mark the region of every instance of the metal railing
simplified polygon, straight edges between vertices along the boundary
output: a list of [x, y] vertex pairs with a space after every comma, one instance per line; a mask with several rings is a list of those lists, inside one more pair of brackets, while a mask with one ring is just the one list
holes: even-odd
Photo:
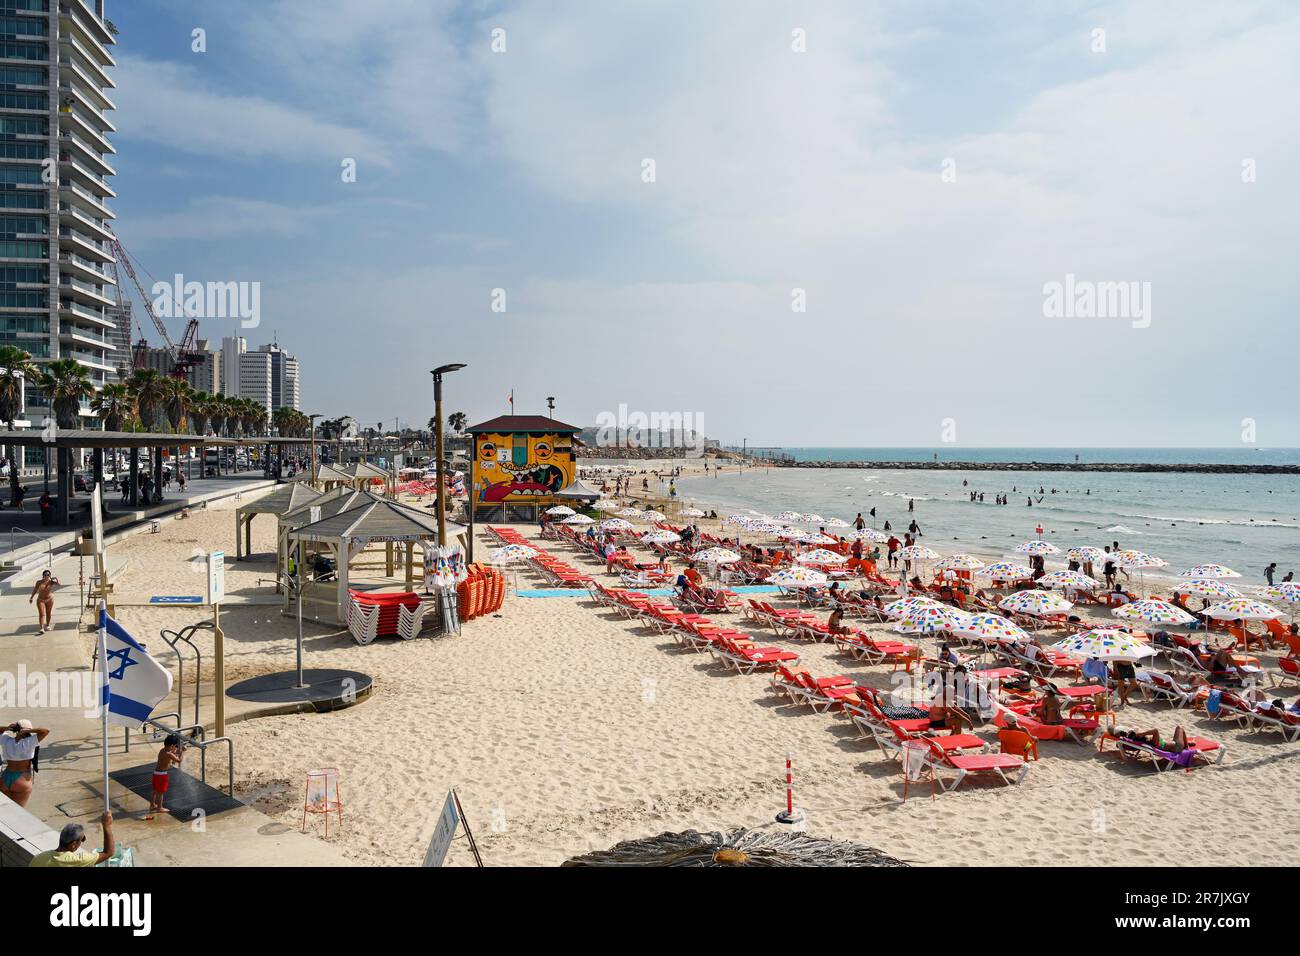
[[[234, 800], [234, 751], [233, 740], [227, 736], [206, 739], [206, 732], [202, 725], [180, 725], [181, 716], [175, 712], [169, 712], [145, 719], [144, 726], [151, 726], [164, 733], [181, 735], [188, 731], [190, 736], [190, 746], [199, 747], [200, 757], [201, 781], [206, 784], [206, 749], [214, 744], [225, 743], [228, 750], [228, 790], [230, 797]], [[130, 728], [124, 728], [124, 740], [126, 753], [130, 748]], [[163, 717], [175, 717], [178, 725], [174, 727], [162, 722]]]
[[11, 554], [15, 551], [14, 540], [14, 534], [16, 533], [28, 536], [40, 543], [44, 545], [47, 551], [47, 569], [52, 567], [53, 556], [52, 545], [50, 541], [25, 529], [17, 527], [11, 527], [9, 534], [10, 538], [10, 546], [9, 550]]

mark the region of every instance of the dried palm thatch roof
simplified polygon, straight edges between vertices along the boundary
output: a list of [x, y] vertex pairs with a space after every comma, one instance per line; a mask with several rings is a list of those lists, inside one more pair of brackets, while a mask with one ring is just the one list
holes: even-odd
[[735, 829], [725, 834], [720, 832], [701, 833], [691, 830], [675, 833], [666, 832], [651, 838], [624, 841], [607, 850], [588, 853], [565, 862], [563, 866], [689, 866], [706, 867], [739, 866], [778, 867], [790, 866], [899, 867], [910, 865], [873, 848], [850, 842], [819, 838], [800, 832]]

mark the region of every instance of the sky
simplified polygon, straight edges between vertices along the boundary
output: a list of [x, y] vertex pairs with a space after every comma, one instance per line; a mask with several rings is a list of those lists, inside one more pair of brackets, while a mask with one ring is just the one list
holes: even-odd
[[252, 347], [274, 340], [301, 360], [303, 411], [421, 427], [432, 413], [431, 367], [468, 362], [445, 380], [445, 412], [464, 411], [473, 422], [508, 412], [542, 413], [555, 395], [556, 417], [580, 426], [626, 411], [684, 415], [725, 443], [776, 446], [1176, 446], [1300, 446], [1300, 416], [1294, 414], [1295, 319], [1300, 310], [1300, 6], [1293, 2], [772, 2], [761, 0], [478, 2], [356, 0], [107, 0], [118, 34], [115, 102], [118, 236], [154, 278], [261, 283], [260, 326], [205, 317], [202, 336], [246, 335]]

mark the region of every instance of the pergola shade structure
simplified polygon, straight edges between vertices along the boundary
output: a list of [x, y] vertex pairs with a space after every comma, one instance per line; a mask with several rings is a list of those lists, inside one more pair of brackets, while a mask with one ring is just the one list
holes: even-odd
[[[333, 513], [294, 528], [288, 532], [288, 544], [299, 551], [298, 561], [302, 561], [302, 546], [309, 543], [326, 548], [334, 555], [337, 581], [335, 605], [339, 623], [346, 623], [350, 561], [372, 543], [383, 543], [387, 546], [386, 571], [391, 578], [394, 570], [394, 545], [403, 544], [405, 552], [405, 577], [408, 588], [414, 584], [414, 547], [417, 542], [436, 542], [438, 534], [436, 517], [368, 492], [354, 492], [328, 504]], [[448, 535], [461, 535], [466, 529], [462, 525], [448, 524]]]
[[346, 475], [351, 483], [359, 489], [367, 489], [372, 481], [380, 480], [384, 482], [385, 491], [389, 491], [389, 486], [392, 476], [387, 472], [367, 462], [356, 462], [339, 469], [340, 473]]
[[[236, 560], [241, 560], [251, 553], [251, 526], [253, 518], [259, 514], [281, 515], [304, 508], [321, 497], [321, 493], [308, 485], [295, 482], [281, 485], [269, 493], [236, 509]], [[284, 548], [284, 538], [277, 533], [277, 567], [284, 568], [287, 557]], [[277, 576], [277, 591], [282, 588]]]
[[319, 464], [316, 470], [316, 483], [321, 485], [327, 489], [334, 486], [345, 485], [351, 486], [355, 480], [344, 471], [327, 464]]
[[601, 497], [601, 493], [591, 488], [580, 480], [575, 479], [571, 484], [556, 493], [556, 497], [572, 500], [580, 500], [595, 501]]

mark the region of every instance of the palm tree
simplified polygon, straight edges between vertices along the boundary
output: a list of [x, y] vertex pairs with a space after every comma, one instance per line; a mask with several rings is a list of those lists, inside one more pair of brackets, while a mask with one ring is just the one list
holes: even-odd
[[100, 418], [106, 431], [120, 431], [125, 423], [135, 414], [135, 402], [128, 385], [121, 383], [106, 384], [106, 385], [91, 398], [90, 407]]
[[461, 412], [456, 412], [449, 416], [448, 423], [453, 430], [459, 435], [467, 425], [467, 417], [465, 413]]
[[212, 398], [209, 394], [195, 391], [190, 395], [189, 403], [188, 423], [194, 434], [201, 436], [205, 434], [209, 423], [209, 408]]
[[90, 380], [88, 370], [74, 359], [60, 359], [50, 363], [39, 375], [38, 383], [48, 396], [59, 428], [76, 429], [80, 424], [80, 413], [83, 400], [94, 394], [94, 388]]
[[[23, 381], [35, 381], [39, 373], [30, 354], [17, 346], [0, 346], [0, 418], [10, 430], [14, 430], [14, 422], [22, 412]], [[23, 446], [10, 446], [7, 451], [10, 462], [10, 480], [11, 506], [16, 507], [20, 492], [19, 473]]]
[[163, 398], [162, 411], [173, 433], [179, 433], [189, 407], [190, 397], [192, 390], [185, 380], [174, 378], [167, 378], [162, 381], [161, 390]]
[[147, 430], [155, 430], [160, 414], [166, 406], [169, 399], [167, 380], [155, 369], [137, 369], [132, 375], [128, 384], [135, 397], [138, 413], [142, 423]]

